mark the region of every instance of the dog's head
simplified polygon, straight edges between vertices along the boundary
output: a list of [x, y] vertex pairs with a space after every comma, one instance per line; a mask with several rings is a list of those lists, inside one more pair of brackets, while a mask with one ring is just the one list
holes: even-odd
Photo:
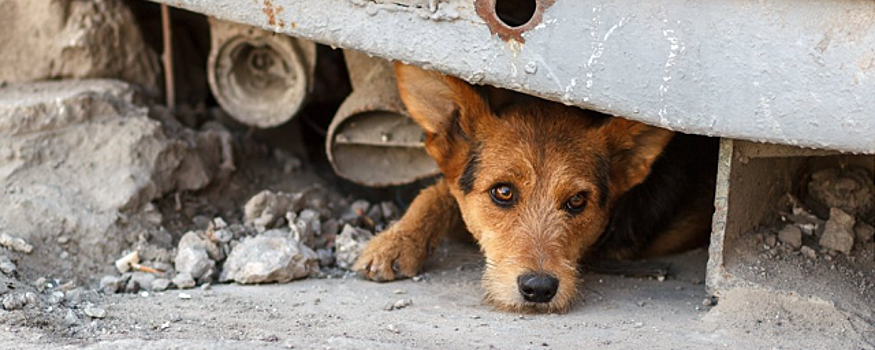
[[579, 109], [545, 101], [514, 104], [493, 111], [487, 99], [464, 81], [399, 63], [396, 68], [399, 89], [402, 98], [413, 118], [426, 132], [426, 151], [436, 160], [458, 204], [467, 227], [479, 243], [488, 264], [483, 279], [488, 301], [501, 309], [523, 312], [560, 312], [568, 309], [577, 295], [578, 261], [587, 249], [595, 243], [607, 225], [610, 208], [619, 196], [646, 178], [654, 161], [672, 137], [672, 132], [619, 118], [609, 118]]

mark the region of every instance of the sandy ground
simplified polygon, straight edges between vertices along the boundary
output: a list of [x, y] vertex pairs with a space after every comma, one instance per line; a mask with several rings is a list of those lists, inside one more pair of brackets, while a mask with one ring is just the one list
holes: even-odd
[[[482, 290], [478, 282], [483, 266], [475, 247], [461, 243], [449, 243], [439, 250], [421, 279], [382, 284], [367, 282], [353, 276], [305, 280], [282, 285], [245, 286], [217, 285], [208, 290], [172, 291], [144, 295], [120, 294], [101, 297], [96, 303], [107, 311], [107, 317], [73, 330], [48, 333], [38, 327], [6, 327], [0, 330], [0, 349], [18, 349], [360, 349], [575, 349], [596, 347], [606, 349], [873, 349], [847, 318], [828, 304], [747, 291], [713, 307], [703, 307], [705, 251], [700, 250], [671, 258], [673, 274], [666, 281], [591, 274], [585, 276], [584, 301], [566, 315], [520, 315], [496, 311], [481, 302]], [[412, 305], [387, 312], [385, 307], [400, 299], [411, 299]], [[191, 295], [190, 299], [180, 298], [181, 292]]]

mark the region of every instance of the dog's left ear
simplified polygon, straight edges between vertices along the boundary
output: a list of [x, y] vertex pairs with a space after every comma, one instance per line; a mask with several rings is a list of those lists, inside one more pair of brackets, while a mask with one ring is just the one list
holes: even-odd
[[611, 182], [613, 187], [612, 192], [619, 194], [624, 193], [645, 180], [649, 174], [652, 166], [662, 153], [674, 135], [672, 131], [617, 117], [614, 117], [605, 125], [600, 130], [602, 134], [608, 141], [611, 160]]
[[396, 75], [400, 96], [412, 117], [428, 134], [447, 134], [453, 132], [453, 128], [458, 128], [473, 137], [475, 117], [490, 113], [489, 107], [482, 97], [473, 87], [457, 78], [444, 75], [438, 72], [429, 71], [413, 66], [396, 63]]
[[411, 116], [423, 129], [426, 135], [425, 144], [426, 150], [436, 161], [443, 174], [449, 178], [460, 175], [471, 146], [470, 141], [476, 138], [476, 123], [482, 123], [491, 113], [488, 102], [470, 85], [459, 79], [436, 72], [428, 71], [412, 66], [396, 63], [396, 77], [401, 98]]

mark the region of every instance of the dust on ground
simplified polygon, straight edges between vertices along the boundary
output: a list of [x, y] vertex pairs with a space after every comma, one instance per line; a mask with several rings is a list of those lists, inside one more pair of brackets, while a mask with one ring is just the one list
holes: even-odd
[[481, 302], [482, 291], [478, 282], [484, 265], [475, 247], [468, 243], [451, 242], [443, 246], [431, 260], [427, 272], [417, 279], [382, 284], [367, 282], [349, 275], [262, 286], [217, 285], [210, 288], [142, 294], [116, 294], [95, 298], [95, 305], [106, 310], [106, 318], [85, 320], [78, 326], [47, 333], [42, 327], [5, 326], [0, 332], [0, 339], [12, 349], [68, 348], [103, 349], [141, 348], [220, 349], [248, 348], [265, 349], [444, 349], [463, 348], [486, 349], [565, 349], [591, 347], [610, 349], [648, 348], [664, 349], [740, 348], [745, 349], [810, 349], [871, 348], [840, 311], [826, 304], [791, 296], [779, 297], [763, 293], [732, 294], [712, 308], [703, 286], [706, 251], [700, 250], [667, 260], [673, 263], [673, 276], [665, 281], [586, 274], [584, 288], [585, 300], [566, 315], [521, 315], [495, 311]]
[[[5, 216], [2, 270], [2, 307], [0, 311], [0, 344], [9, 349], [76, 348], [110, 349], [134, 347], [147, 349], [318, 348], [578, 348], [588, 346], [607, 348], [871, 348], [871, 323], [862, 322], [844, 306], [793, 295], [751, 291], [731, 293], [719, 301], [707, 295], [704, 285], [705, 249], [666, 259], [673, 264], [670, 277], [663, 280], [587, 274], [583, 279], [584, 302], [563, 315], [520, 315], [495, 311], [483, 303], [479, 280], [483, 270], [482, 259], [473, 243], [452, 241], [442, 246], [426, 267], [425, 273], [411, 280], [382, 284], [365, 281], [339, 267], [338, 259], [354, 260], [357, 238], [379, 231], [401, 212], [376, 200], [371, 203], [343, 194], [314, 164], [250, 139], [246, 132], [206, 122], [192, 128], [178, 123], [179, 116], [155, 107], [145, 107], [128, 98], [123, 85], [106, 90], [102, 82], [79, 82], [89, 93], [46, 99], [22, 99], [43, 107], [22, 109], [36, 120], [63, 120], [67, 123], [33, 123], [40, 128], [31, 134], [4, 130], [5, 140], [17, 150], [37, 149], [34, 145], [65, 134], [56, 153], [67, 159], [88, 159], [92, 166], [58, 177], [23, 176], [68, 166], [40, 153], [14, 152], [15, 170], [6, 173], [2, 181], [19, 184], [15, 194], [25, 196], [34, 188], [57, 187], [62, 199], [88, 202], [104, 191], [131, 187], [117, 203], [136, 203], [103, 208], [128, 220], [106, 222], [103, 232], [71, 226], [60, 231], [42, 230], [36, 215], [27, 227], [14, 216]], [[245, 242], [263, 236], [308, 243], [314, 248], [300, 246], [276, 267], [279, 273], [245, 269], [252, 276], [289, 283], [245, 286], [223, 282], [221, 269]], [[139, 148], [120, 141], [130, 139], [151, 141], [155, 161], [101, 163], [105, 157], [88, 158], [80, 146], [88, 144], [109, 154], [136, 155]], [[101, 110], [100, 119], [68, 120], [49, 107], [55, 102], [74, 109], [92, 105], [116, 106]], [[149, 174], [144, 180], [110, 188], [93, 185], [141, 172]], [[97, 240], [106, 254], [79, 254]], [[129, 123], [151, 126], [112, 133]], [[191, 249], [191, 260], [177, 261], [184, 249]], [[93, 145], [94, 136], [106, 135], [108, 142]], [[46, 197], [23, 197], [36, 204]], [[95, 216], [87, 210], [78, 220]], [[248, 260], [271, 254], [250, 254]], [[113, 169], [92, 174], [88, 169]], [[193, 163], [172, 162], [188, 157]], [[57, 214], [45, 209], [45, 219]], [[334, 255], [319, 257], [320, 249]], [[30, 92], [45, 96], [44, 89]], [[19, 209], [17, 201], [6, 206]]]

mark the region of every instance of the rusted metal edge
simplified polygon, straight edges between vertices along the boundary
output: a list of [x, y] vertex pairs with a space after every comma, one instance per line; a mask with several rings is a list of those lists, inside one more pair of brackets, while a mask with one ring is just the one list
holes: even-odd
[[557, 0], [541, 0], [535, 1], [536, 7], [532, 17], [523, 25], [515, 27], [511, 27], [503, 23], [496, 14], [496, 0], [475, 0], [475, 8], [478, 15], [484, 21], [491, 32], [507, 42], [512, 39], [524, 44], [525, 40], [523, 33], [527, 32], [534, 28], [542, 22], [543, 18], [543, 13]]

